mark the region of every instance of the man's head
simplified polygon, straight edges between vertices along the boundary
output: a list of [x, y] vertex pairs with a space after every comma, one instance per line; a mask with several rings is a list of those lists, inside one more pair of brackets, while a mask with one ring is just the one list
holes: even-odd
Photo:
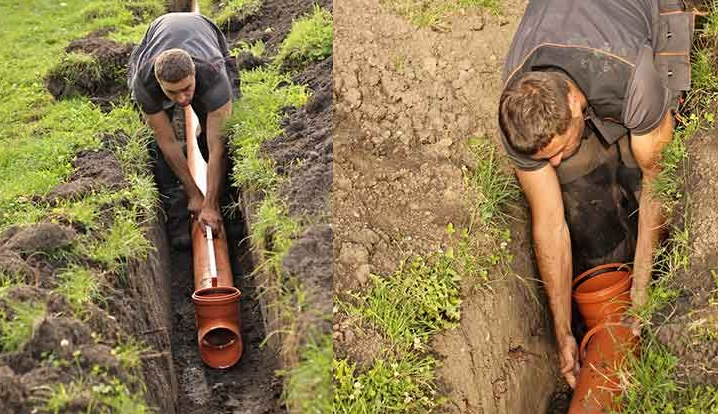
[[155, 60], [154, 69], [155, 76], [166, 96], [172, 101], [177, 103], [182, 106], [186, 106], [191, 103], [195, 89], [195, 68], [194, 63], [190, 55], [186, 52], [180, 49], [169, 49], [159, 54]]
[[499, 123], [510, 145], [518, 152], [539, 160], [547, 160], [556, 168], [561, 161], [573, 155], [579, 148], [584, 128], [583, 108], [585, 104], [585, 97], [565, 74], [558, 72], [526, 72], [511, 81], [504, 90], [500, 99], [499, 114]]

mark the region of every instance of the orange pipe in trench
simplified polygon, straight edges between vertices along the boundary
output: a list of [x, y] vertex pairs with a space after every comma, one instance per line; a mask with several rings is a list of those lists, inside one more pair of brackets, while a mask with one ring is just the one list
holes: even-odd
[[629, 327], [621, 325], [620, 320], [622, 315], [630, 305], [630, 290], [631, 284], [630, 269], [619, 263], [613, 263], [596, 267], [578, 276], [573, 282], [573, 297], [589, 329], [582, 341], [579, 353], [581, 357], [581, 368], [568, 414], [599, 414], [618, 409], [614, 401], [620, 393], [618, 373], [625, 364], [629, 354], [638, 352], [638, 339], [631, 332]]
[[[195, 290], [191, 298], [195, 305], [196, 323], [200, 356], [205, 363], [214, 368], [228, 368], [238, 363], [244, 349], [240, 332], [241, 324], [239, 306], [240, 291], [234, 286], [226, 239], [217, 237], [208, 228], [206, 237], [198, 220], [192, 220], [192, 243]], [[196, 139], [199, 129], [199, 120], [189, 104], [184, 108], [186, 130], [187, 156], [190, 173], [201, 192], [206, 195], [207, 181], [207, 164], [201, 154]]]

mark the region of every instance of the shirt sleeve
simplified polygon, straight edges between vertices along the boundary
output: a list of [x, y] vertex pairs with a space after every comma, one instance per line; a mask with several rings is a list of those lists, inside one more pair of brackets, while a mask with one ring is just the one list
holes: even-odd
[[653, 50], [648, 46], [644, 46], [639, 53], [634, 74], [628, 85], [625, 104], [623, 111], [623, 124], [634, 134], [642, 135], [652, 131], [659, 125], [669, 107], [671, 93], [662, 81], [653, 61]]
[[146, 77], [144, 73], [140, 72], [135, 78], [132, 90], [133, 96], [143, 112], [147, 114], [154, 114], [159, 112], [163, 109], [161, 100], [156, 100], [148, 90], [144, 81]]
[[231, 86], [229, 80], [223, 67], [213, 76], [208, 76], [209, 87], [199, 99], [208, 112], [211, 112], [216, 110], [231, 100], [232, 94]]

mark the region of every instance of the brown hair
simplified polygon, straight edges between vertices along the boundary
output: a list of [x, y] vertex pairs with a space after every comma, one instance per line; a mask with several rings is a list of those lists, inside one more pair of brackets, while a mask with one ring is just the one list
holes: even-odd
[[177, 82], [191, 75], [195, 74], [194, 62], [189, 54], [183, 50], [174, 48], [166, 50], [160, 53], [155, 60], [154, 72], [157, 79], [166, 82]]
[[554, 136], [565, 133], [571, 121], [571, 113], [568, 102], [569, 85], [567, 76], [559, 72], [527, 72], [510, 81], [501, 95], [499, 107], [499, 124], [509, 143], [517, 152], [528, 155], [532, 155], [546, 147]]

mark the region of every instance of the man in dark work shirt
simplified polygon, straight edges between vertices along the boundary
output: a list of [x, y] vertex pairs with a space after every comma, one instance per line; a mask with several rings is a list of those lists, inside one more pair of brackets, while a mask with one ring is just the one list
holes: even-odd
[[690, 51], [693, 16], [683, 12], [681, 1], [638, 0], [634, 1], [546, 0], [530, 2], [511, 45], [504, 72], [505, 86], [499, 105], [499, 121], [503, 142], [531, 208], [533, 242], [540, 274], [545, 285], [552, 313], [562, 373], [570, 385], [574, 387], [579, 368], [571, 304], [571, 277], [595, 266], [612, 262], [633, 263], [632, 303], [637, 308], [645, 303], [652, 270], [652, 258], [664, 221], [660, 202], [653, 192], [662, 151], [673, 137], [673, 112], [680, 96], [690, 85]]
[[[168, 228], [172, 245], [177, 248], [187, 248], [190, 242], [187, 211], [218, 234], [222, 227], [219, 202], [227, 167], [226, 143], [221, 133], [232, 110], [232, 98], [239, 97], [239, 85], [236, 68], [229, 54], [225, 37], [213, 22], [201, 15], [194, 13], [170, 13], [157, 18], [149, 27], [139, 46], [131, 54], [129, 66], [129, 85], [133, 95], [154, 135], [160, 151], [156, 153], [155, 176], [168, 213]], [[172, 116], [183, 116], [181, 111], [174, 115], [176, 106], [183, 107], [191, 105], [199, 118], [202, 132], [198, 139], [199, 148], [208, 164], [207, 196], [203, 196], [191, 177], [183, 148], [183, 142], [178, 139], [172, 126]]]

